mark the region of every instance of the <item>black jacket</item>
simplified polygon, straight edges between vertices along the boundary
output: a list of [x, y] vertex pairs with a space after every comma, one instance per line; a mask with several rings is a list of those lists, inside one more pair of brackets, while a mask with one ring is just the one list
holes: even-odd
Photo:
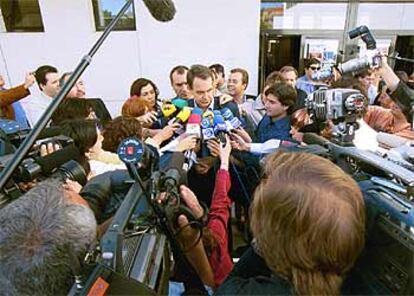
[[402, 111], [405, 115], [409, 122], [412, 122], [412, 109], [414, 105], [414, 90], [410, 89], [404, 82], [400, 81], [395, 91], [390, 94], [392, 98], [398, 105], [401, 109]]

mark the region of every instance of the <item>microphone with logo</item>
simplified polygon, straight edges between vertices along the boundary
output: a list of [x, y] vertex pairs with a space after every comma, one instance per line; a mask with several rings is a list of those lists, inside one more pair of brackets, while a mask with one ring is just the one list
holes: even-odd
[[225, 135], [228, 131], [228, 128], [225, 121], [223, 117], [220, 112], [220, 114], [215, 114], [214, 121], [214, 132], [215, 134], [219, 139], [221, 143], [226, 144], [226, 139]]
[[227, 126], [227, 131], [229, 131], [235, 129], [240, 128], [242, 125], [241, 121], [236, 117], [234, 115], [232, 111], [228, 108], [224, 108], [222, 109], [221, 110], [221, 114], [223, 117]]
[[[187, 136], [192, 136], [197, 138], [201, 138], [201, 124], [202, 118], [201, 113], [202, 115], [202, 111], [201, 109], [196, 107], [195, 109], [194, 107], [186, 125], [186, 130], [185, 132]], [[196, 157], [195, 153], [192, 152], [192, 150], [187, 150], [184, 154], [186, 158], [186, 164], [185, 169], [188, 170], [190, 169], [194, 162]]]

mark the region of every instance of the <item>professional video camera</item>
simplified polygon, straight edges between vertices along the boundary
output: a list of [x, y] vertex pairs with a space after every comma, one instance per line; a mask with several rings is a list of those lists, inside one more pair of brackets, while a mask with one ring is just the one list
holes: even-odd
[[360, 26], [348, 32], [350, 39], [353, 39], [359, 37], [363, 40], [367, 47], [368, 51], [367, 55], [363, 57], [359, 58], [355, 58], [348, 61], [344, 63], [340, 63], [335, 66], [326, 68], [325, 68], [312, 74], [312, 79], [316, 81], [321, 81], [329, 79], [333, 77], [334, 73], [334, 68], [342, 75], [352, 73], [356, 73], [373, 67], [377, 67], [381, 66], [381, 58], [380, 54], [376, 50], [376, 43], [375, 39], [373, 35], [370, 31], [367, 26]]
[[308, 112], [315, 122], [325, 122], [330, 119], [334, 124], [334, 131], [331, 141], [311, 133], [304, 135], [304, 141], [309, 144], [318, 144], [326, 148], [329, 152], [329, 158], [352, 176], [359, 184], [364, 195], [366, 205], [368, 212], [368, 238], [365, 250], [350, 277], [351, 284], [353, 291], [346, 291], [350, 293], [367, 294], [412, 294], [414, 290], [414, 270], [412, 266], [414, 258], [414, 171], [405, 168], [378, 154], [368, 151], [363, 151], [351, 146], [354, 132], [357, 128], [356, 119], [363, 106], [358, 91], [343, 89], [321, 89], [308, 96], [307, 103]]
[[78, 277], [69, 294], [74, 295], [86, 295], [95, 290], [97, 286], [105, 286], [106, 293], [117, 294], [136, 294], [141, 295], [166, 294], [171, 270], [171, 260], [170, 251], [174, 256], [174, 264], [189, 274], [190, 280], [189, 286], [204, 289], [201, 281], [184, 256], [176, 240], [176, 224], [178, 216], [182, 214], [186, 216], [190, 222], [191, 226], [199, 229], [201, 238], [201, 229], [204, 225], [204, 220], [195, 219], [191, 211], [180, 202], [179, 186], [186, 182], [186, 175], [182, 168], [184, 163], [184, 155], [180, 153], [173, 153], [168, 164], [164, 167], [158, 168], [158, 154], [136, 138], [128, 138], [121, 143], [118, 150], [119, 156], [125, 163], [134, 182], [113, 218], [110, 226], [102, 238], [98, 247], [87, 255], [87, 260], [92, 267], [92, 271], [84, 270], [85, 281]]
[[[87, 183], [87, 178], [85, 170], [79, 163], [81, 159], [79, 151], [74, 144], [71, 138], [64, 136], [56, 136], [43, 139], [34, 145], [32, 149], [17, 168], [3, 190], [0, 194], [0, 207], [4, 206], [6, 203], [19, 197], [23, 194], [18, 183], [29, 183], [35, 181], [41, 181], [47, 178], [57, 178], [63, 180], [70, 179], [83, 185]], [[61, 148], [45, 156], [40, 156], [40, 147], [42, 143], [46, 144], [51, 143], [55, 146], [57, 145]], [[7, 166], [14, 154], [9, 154], [4, 156], [0, 157], [0, 171]]]

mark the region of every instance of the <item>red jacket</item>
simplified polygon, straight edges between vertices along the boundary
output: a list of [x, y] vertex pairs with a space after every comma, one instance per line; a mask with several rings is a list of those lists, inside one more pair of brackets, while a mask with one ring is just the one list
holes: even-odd
[[222, 283], [233, 268], [233, 263], [228, 251], [228, 237], [227, 230], [230, 211], [231, 200], [228, 196], [231, 184], [229, 172], [226, 170], [221, 169], [217, 172], [214, 191], [208, 219], [208, 227], [216, 240], [218, 245], [214, 249], [209, 259], [214, 275], [214, 279], [217, 286], [218, 286]]

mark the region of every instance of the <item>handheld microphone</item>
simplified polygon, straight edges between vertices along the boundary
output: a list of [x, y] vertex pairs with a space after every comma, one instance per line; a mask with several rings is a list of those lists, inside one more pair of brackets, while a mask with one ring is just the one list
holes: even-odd
[[223, 116], [219, 115], [216, 115], [214, 118], [214, 131], [217, 136], [220, 140], [220, 142], [225, 143], [225, 134], [228, 130], [227, 131], [227, 126], [224, 120]]
[[203, 118], [207, 119], [210, 123], [211, 126], [213, 124], [214, 114], [212, 111], [205, 111], [203, 114]]
[[162, 116], [166, 118], [170, 118], [172, 116], [176, 113], [177, 109], [175, 105], [169, 102], [165, 102], [162, 106], [161, 108]]
[[167, 123], [170, 125], [171, 125], [175, 123], [179, 123], [181, 124], [186, 122], [187, 121], [191, 114], [191, 108], [187, 107], [185, 107], [177, 114], [178, 115]]
[[215, 138], [215, 136], [213, 126], [209, 118], [205, 117], [204, 117], [201, 122], [202, 133], [202, 137], [203, 141], [206, 141]]
[[174, 17], [176, 13], [176, 11], [174, 3], [170, 0], [143, 0], [143, 1], [145, 5], [148, 9], [151, 15], [158, 21], [162, 22], [166, 22], [171, 21]]
[[184, 107], [188, 107], [188, 101], [184, 99], [180, 98], [176, 98], [172, 100], [172, 104], [178, 109], [180, 110], [184, 108]]
[[234, 116], [233, 112], [228, 108], [223, 108], [222, 110], [221, 108], [221, 113], [227, 124], [228, 121], [230, 123], [228, 124], [229, 130], [234, 129], [240, 128], [242, 124], [241, 122], [238, 118]]
[[201, 121], [201, 116], [198, 114], [196, 114], [192, 113], [188, 119], [188, 121], [186, 127], [186, 134], [188, 135], [195, 136], [198, 138], [202, 137], [201, 136], [201, 129], [200, 125]]

